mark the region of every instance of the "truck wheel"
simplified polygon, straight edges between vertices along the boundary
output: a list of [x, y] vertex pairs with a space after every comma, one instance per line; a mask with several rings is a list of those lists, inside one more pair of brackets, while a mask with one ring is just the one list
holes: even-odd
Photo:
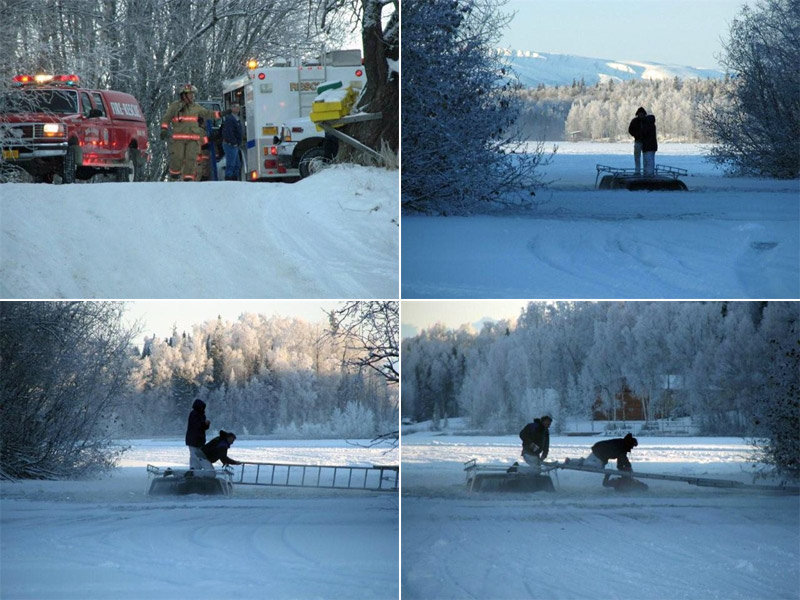
[[132, 181], [139, 182], [144, 181], [144, 173], [145, 161], [143, 153], [137, 149], [133, 148], [130, 150], [131, 154], [131, 158], [133, 166], [133, 174]]
[[301, 177], [304, 178], [318, 172], [324, 168], [329, 161], [325, 157], [324, 151], [321, 146], [310, 149], [303, 154], [299, 164], [299, 169]]
[[140, 172], [141, 168], [141, 159], [138, 149], [132, 148], [127, 151], [125, 166], [115, 169], [115, 180], [118, 182], [129, 182], [140, 181], [141, 176]]
[[62, 170], [61, 175], [63, 184], [71, 184], [75, 182], [76, 178], [76, 150], [75, 146], [69, 146], [63, 160]]

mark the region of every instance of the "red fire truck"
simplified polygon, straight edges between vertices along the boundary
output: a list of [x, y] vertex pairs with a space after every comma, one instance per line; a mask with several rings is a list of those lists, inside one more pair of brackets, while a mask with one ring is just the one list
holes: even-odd
[[112, 174], [116, 181], [141, 181], [143, 168], [148, 157], [148, 142], [146, 122], [136, 98], [118, 91], [85, 89], [76, 75], [20, 75], [13, 78], [13, 87], [0, 96], [0, 148], [3, 162], [25, 170], [37, 181], [72, 183], [77, 179], [86, 180], [98, 173]]

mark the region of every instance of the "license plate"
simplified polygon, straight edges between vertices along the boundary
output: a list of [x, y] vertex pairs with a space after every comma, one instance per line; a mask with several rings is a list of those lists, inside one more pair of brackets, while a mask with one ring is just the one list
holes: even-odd
[[278, 131], [278, 130], [277, 126], [272, 126], [270, 127], [262, 127], [262, 135], [277, 135]]
[[3, 159], [10, 159], [15, 160], [19, 158], [19, 151], [15, 149], [4, 149], [2, 152]]

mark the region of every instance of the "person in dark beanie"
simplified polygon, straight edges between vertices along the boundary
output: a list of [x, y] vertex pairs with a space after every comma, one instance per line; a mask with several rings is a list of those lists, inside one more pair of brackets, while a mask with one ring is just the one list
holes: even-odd
[[650, 114], [645, 116], [641, 130], [642, 145], [644, 176], [651, 176], [655, 175], [655, 154], [658, 149], [656, 126], [656, 120], [654, 115]]
[[629, 433], [623, 438], [615, 438], [598, 442], [592, 446], [592, 454], [582, 462], [584, 466], [590, 466], [600, 468], [604, 468], [611, 458], [617, 459], [617, 470], [632, 471], [632, 467], [627, 455], [634, 447], [638, 446], [638, 440]]
[[220, 461], [225, 465], [238, 465], [242, 463], [227, 456], [227, 452], [237, 437], [233, 432], [228, 432], [220, 430], [219, 435], [204, 445], [201, 449], [203, 456], [200, 461], [202, 470], [212, 472], [210, 476], [214, 476], [213, 472], [214, 470], [213, 463]]
[[539, 468], [542, 461], [548, 456], [549, 450], [549, 428], [552, 422], [552, 418], [546, 415], [539, 418], [535, 418], [533, 422], [528, 424], [520, 431], [519, 436], [522, 441], [522, 457], [525, 462], [532, 467]]
[[628, 131], [630, 135], [634, 137], [634, 149], [635, 171], [636, 175], [641, 175], [642, 142], [642, 127], [644, 123], [644, 119], [647, 114], [646, 110], [642, 107], [639, 107], [629, 125]]
[[206, 417], [205, 412], [206, 404], [198, 398], [194, 400], [191, 412], [188, 417], [187, 429], [185, 438], [185, 442], [189, 449], [190, 455], [190, 469], [201, 469], [200, 461], [203, 457], [201, 452], [201, 448], [206, 442], [206, 431], [210, 426], [210, 422]]

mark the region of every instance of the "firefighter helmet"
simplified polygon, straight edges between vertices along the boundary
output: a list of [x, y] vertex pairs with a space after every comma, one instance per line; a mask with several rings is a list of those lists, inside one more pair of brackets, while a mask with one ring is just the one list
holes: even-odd
[[181, 95], [185, 93], [192, 93], [196, 94], [197, 93], [197, 89], [194, 85], [190, 84], [185, 84], [181, 89], [179, 94]]

